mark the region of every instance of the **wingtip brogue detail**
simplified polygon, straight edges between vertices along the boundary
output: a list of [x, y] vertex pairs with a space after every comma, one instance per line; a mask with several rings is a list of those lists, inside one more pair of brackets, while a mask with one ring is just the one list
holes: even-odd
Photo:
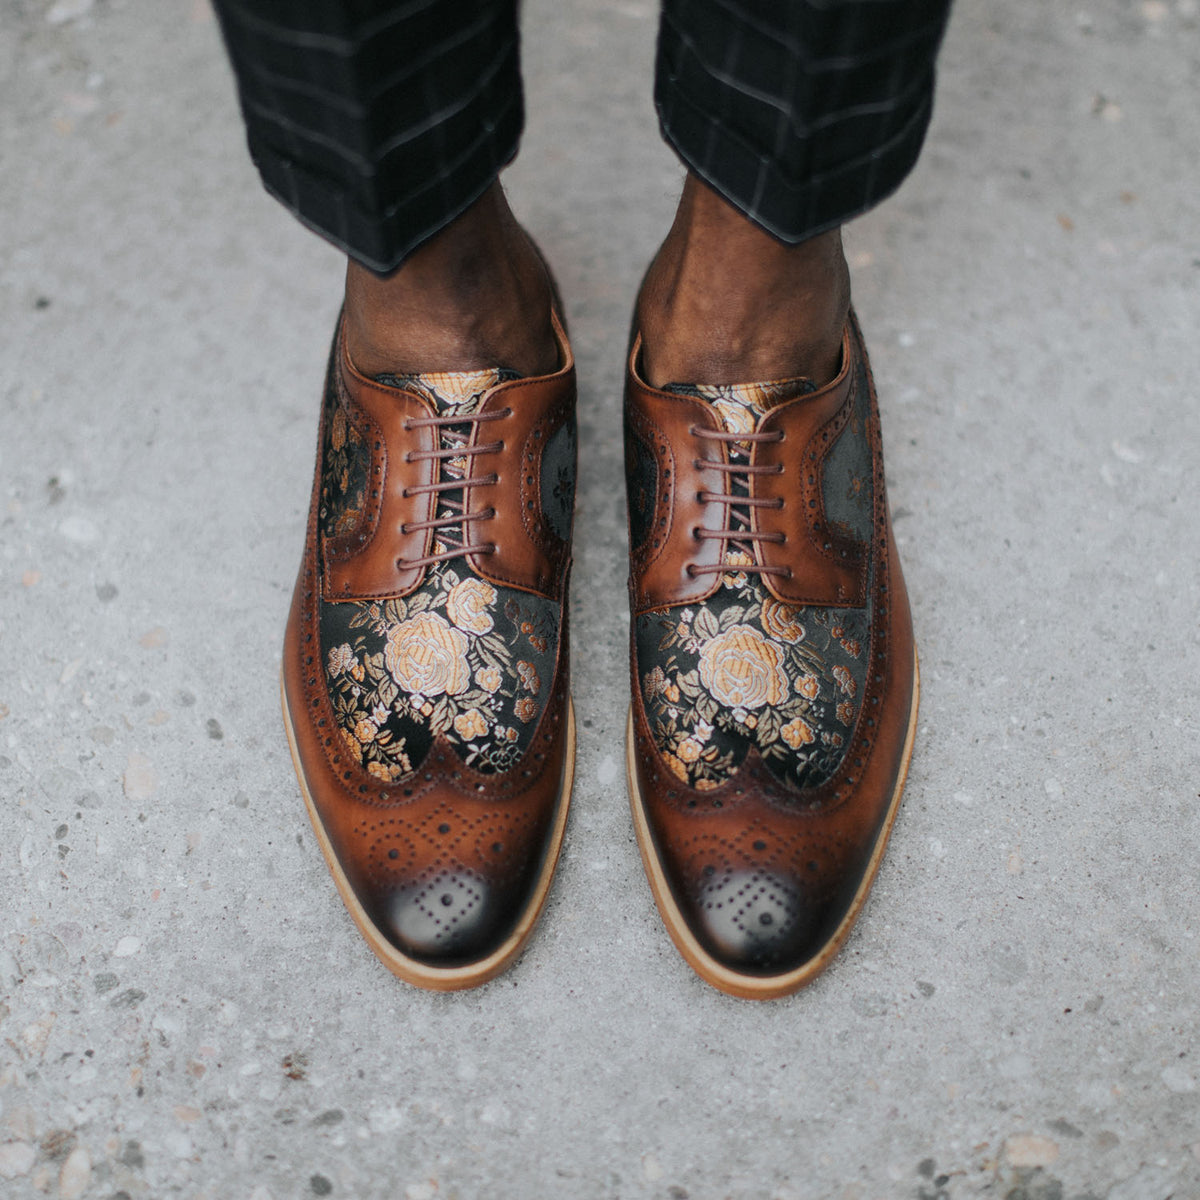
[[[496, 383], [447, 407], [416, 389], [358, 377], [336, 338], [330, 362], [307, 542], [286, 631], [281, 682], [285, 724], [301, 789], [317, 838], [343, 900], [374, 952], [396, 975], [419, 986], [445, 990], [474, 986], [496, 975], [519, 953], [543, 905], [564, 837], [575, 756], [566, 605], [574, 473], [574, 376], [569, 347], [556, 320], [563, 353], [561, 370], [545, 378]], [[491, 578], [471, 569], [476, 559], [488, 562]], [[472, 491], [492, 488], [485, 506]]]
[[[679, 397], [647, 388], [631, 369], [626, 410], [626, 429], [639, 440], [629, 452], [633, 695], [627, 739], [628, 784], [639, 844], [656, 902], [677, 948], [707, 982], [734, 995], [760, 999], [786, 995], [813, 979], [831, 960], [864, 903], [898, 809], [915, 732], [918, 680], [908, 605], [887, 511], [874, 387], [854, 316], [848, 323], [841, 375], [826, 387], [735, 419], [722, 441], [736, 485], [723, 489], [724, 559], [705, 574], [719, 582], [701, 601], [660, 587], [680, 561], [695, 563], [694, 540], [661, 516], [676, 512], [678, 493], [714, 493], [678, 464], [687, 460], [695, 420], [660, 418]], [[645, 551], [651, 537], [658, 537], [651, 571]], [[669, 444], [670, 458], [655, 448], [655, 437]]]

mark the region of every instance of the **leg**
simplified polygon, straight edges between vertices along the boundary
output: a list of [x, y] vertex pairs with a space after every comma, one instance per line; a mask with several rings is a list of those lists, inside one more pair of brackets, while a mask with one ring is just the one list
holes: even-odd
[[217, 7], [238, 83], [250, 148], [266, 187], [302, 220], [349, 254], [346, 294], [347, 337], [352, 359], [367, 374], [505, 365], [527, 375], [553, 369], [557, 351], [550, 325], [550, 288], [543, 264], [512, 215], [495, 176], [515, 156], [523, 118], [514, 0], [444, 0], [412, 13], [384, 0], [339, 4], [287, 0], [218, 0]]
[[840, 222], [895, 188], [915, 157], [928, 119], [932, 67], [947, 5], [923, 1], [773, 5], [754, 0], [668, 0], [660, 45], [658, 99], [665, 132], [690, 168], [676, 220], [643, 283], [625, 398], [634, 628], [628, 774], [637, 837], [659, 909], [679, 950], [706, 981], [735, 995], [766, 999], [796, 990], [828, 965], [865, 901], [898, 807], [912, 747], [918, 692], [911, 622], [887, 510], [874, 388], [850, 299]]
[[674, 225], [647, 276], [638, 307], [649, 383], [664, 384], [687, 376], [717, 383], [805, 374], [822, 384], [835, 372], [849, 301], [849, 278], [840, 243], [840, 225], [892, 193], [915, 163], [931, 115], [934, 62], [949, 10], [949, 0], [897, 0], [827, 4], [665, 0], [657, 64], [656, 101], [664, 135], [690, 170]]
[[308, 223], [349, 253], [345, 302], [328, 369], [307, 543], [286, 632], [282, 675], [285, 724], [308, 814], [345, 905], [376, 954], [397, 975], [420, 986], [448, 989], [478, 985], [504, 968], [520, 951], [546, 898], [565, 828], [574, 757], [565, 605], [574, 480], [574, 369], [545, 264], [509, 209], [495, 174], [515, 153], [521, 118], [514, 0], [437, 0], [422, 7], [378, 0], [220, 0], [221, 19], [238, 77], [252, 151], [268, 187]]
[[688, 174], [673, 227], [647, 273], [638, 303], [638, 323], [643, 335], [643, 376], [656, 387], [692, 379], [718, 384], [804, 375], [823, 385], [835, 376], [840, 362], [841, 340], [849, 307], [849, 274], [842, 252], [840, 227], [793, 245], [783, 243], [760, 228], [704, 183]]

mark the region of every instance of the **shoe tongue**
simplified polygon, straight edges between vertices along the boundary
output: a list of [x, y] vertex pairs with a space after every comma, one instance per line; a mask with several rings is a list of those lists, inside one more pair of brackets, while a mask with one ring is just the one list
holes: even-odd
[[475, 411], [483, 394], [499, 384], [522, 378], [518, 372], [504, 368], [497, 367], [471, 371], [441, 372], [401, 375], [377, 375], [376, 381], [392, 387], [415, 392], [431, 402], [439, 413], [456, 413], [469, 414]]
[[804, 376], [781, 380], [721, 385], [697, 384], [670, 384], [661, 390], [707, 401], [715, 408], [728, 432], [747, 433], [753, 430], [764, 413], [781, 403], [817, 391], [816, 385]]

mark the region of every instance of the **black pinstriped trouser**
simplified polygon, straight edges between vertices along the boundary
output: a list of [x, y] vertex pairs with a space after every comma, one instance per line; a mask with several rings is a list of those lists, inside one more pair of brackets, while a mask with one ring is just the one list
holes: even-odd
[[[236, 76], [252, 155], [267, 188], [304, 221], [361, 262], [379, 271], [387, 271], [476, 200], [516, 153], [524, 119], [515, 0], [215, 0]], [[917, 159], [931, 113], [935, 61], [951, 0], [663, 0], [656, 69], [655, 98], [663, 134], [689, 168], [765, 229], [785, 242], [800, 242], [868, 209], [898, 187]]]

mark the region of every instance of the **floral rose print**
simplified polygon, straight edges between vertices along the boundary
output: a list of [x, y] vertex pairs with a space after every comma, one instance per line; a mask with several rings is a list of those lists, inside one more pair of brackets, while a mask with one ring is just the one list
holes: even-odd
[[467, 687], [470, 677], [467, 655], [468, 641], [460, 631], [452, 627], [437, 613], [423, 613], [396, 626], [389, 631], [384, 657], [385, 665], [400, 688], [408, 692], [428, 696], [460, 693]]
[[801, 718], [796, 718], [781, 728], [780, 735], [791, 749], [798, 749], [802, 746], [814, 741], [815, 735], [810, 725]]
[[775, 640], [790, 643], [801, 641], [805, 635], [805, 630], [798, 618], [798, 608], [769, 598], [764, 599], [762, 611], [762, 625], [765, 633]]
[[700, 654], [699, 673], [701, 681], [718, 703], [734, 708], [754, 709], [767, 705], [779, 705], [788, 693], [788, 682], [782, 668], [782, 653], [777, 645], [767, 640], [752, 626], [737, 625], [707, 642]]
[[465, 742], [482, 737], [487, 733], [488, 727], [487, 723], [478, 709], [472, 709], [454, 718], [454, 729]]
[[[717, 592], [702, 604], [640, 614], [636, 626], [641, 693], [655, 742], [666, 768], [682, 782], [703, 792], [719, 787], [733, 775], [752, 747], [779, 780], [800, 788], [818, 786], [832, 776], [840, 765], [847, 732], [857, 723], [869, 642], [867, 611], [790, 605], [772, 596], [753, 567], [752, 546], [730, 539]], [[676, 388], [712, 402], [728, 433], [753, 432], [767, 407], [805, 391], [792, 380], [771, 384]], [[730, 462], [749, 461], [750, 442], [730, 444]], [[738, 526], [738, 505], [730, 504], [731, 529]]]
[[[557, 602], [484, 580], [460, 560], [431, 565], [417, 590], [401, 598], [328, 602], [321, 606], [321, 642], [328, 692], [345, 750], [376, 778], [395, 783], [419, 768], [438, 737], [444, 740], [467, 765], [482, 772], [506, 771], [528, 751], [548, 701], [561, 632]], [[322, 534], [326, 537], [355, 530], [361, 521], [370, 462], [369, 444], [340, 404], [333, 400], [327, 413], [322, 484]], [[474, 413], [484, 392], [513, 373], [485, 371], [382, 379], [385, 384], [418, 392], [440, 415]], [[440, 461], [442, 483], [463, 478], [469, 460], [455, 453]], [[441, 426], [442, 449], [456, 450], [467, 442], [468, 425]], [[461, 510], [462, 492], [449, 487], [439, 492], [439, 516]]]
[[452, 622], [460, 629], [476, 635], [487, 634], [493, 627], [493, 620], [489, 610], [496, 600], [496, 590], [485, 581], [469, 577], [454, 587], [447, 597], [447, 614]]
[[349, 670], [351, 666], [357, 665], [357, 660], [351, 648], [347, 643], [330, 649], [328, 659], [328, 669], [330, 673], [335, 675]]

